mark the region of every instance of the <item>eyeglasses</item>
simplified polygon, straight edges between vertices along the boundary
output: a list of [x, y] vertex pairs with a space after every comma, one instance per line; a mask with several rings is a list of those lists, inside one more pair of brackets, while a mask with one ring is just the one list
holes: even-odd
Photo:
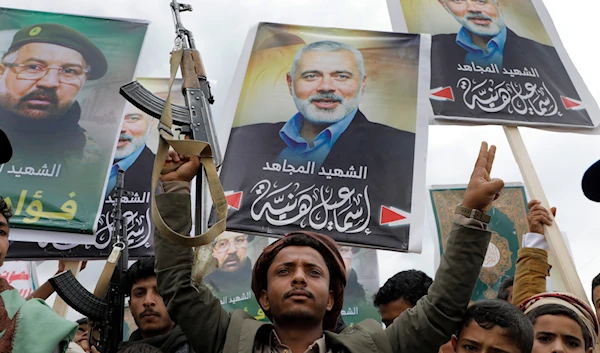
[[352, 247], [344, 246], [340, 247], [338, 249], [340, 253], [348, 253], [352, 252]]
[[245, 248], [248, 246], [247, 238], [244, 234], [244, 236], [240, 236], [233, 239], [233, 243], [229, 243], [231, 242], [229, 240], [225, 239], [219, 241], [215, 244], [214, 248], [216, 252], [221, 253], [225, 252], [230, 248], [231, 244], [233, 244], [234, 245], [236, 249], [240, 249]]
[[76, 66], [65, 67], [49, 66], [37, 63], [22, 64], [12, 63], [2, 63], [8, 67], [17, 75], [17, 79], [28, 80], [38, 80], [44, 77], [50, 70], [54, 69], [58, 70], [59, 81], [68, 84], [74, 84], [81, 83], [81, 77], [91, 71], [91, 67], [84, 68]]

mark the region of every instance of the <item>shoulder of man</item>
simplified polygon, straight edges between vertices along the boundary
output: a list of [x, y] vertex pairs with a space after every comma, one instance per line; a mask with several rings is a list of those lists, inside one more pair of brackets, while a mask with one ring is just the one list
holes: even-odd
[[392, 352], [392, 347], [387, 336], [380, 323], [372, 319], [367, 319], [345, 329], [339, 334], [328, 331], [325, 332], [328, 348], [331, 348], [336, 353], [338, 347], [345, 347], [348, 351], [367, 352]]
[[277, 134], [286, 122], [278, 122], [276, 123], [262, 123], [250, 124], [236, 127], [231, 130], [231, 136], [240, 136], [255, 135], [253, 136], [259, 135], [263, 135], [271, 133], [276, 130]]
[[[534, 54], [540, 52], [544, 55], [554, 56], [558, 57], [558, 54], [553, 46], [546, 45], [534, 40], [520, 36], [513, 31], [507, 28], [507, 39], [506, 44], [510, 47], [516, 46], [522, 52], [516, 54], [521, 55], [524, 53], [531, 55], [535, 55], [535, 59], [542, 59], [540, 55]], [[543, 60], [547, 60], [548, 58], [544, 56]]]
[[363, 134], [374, 139], [380, 140], [383, 139], [401, 139], [404, 141], [408, 139], [408, 141], [414, 141], [415, 133], [409, 131], [403, 130], [383, 124], [376, 122], [370, 121], [362, 112], [358, 112], [363, 116], [356, 116], [363, 121], [357, 121], [357, 122], [355, 131], [359, 131]]

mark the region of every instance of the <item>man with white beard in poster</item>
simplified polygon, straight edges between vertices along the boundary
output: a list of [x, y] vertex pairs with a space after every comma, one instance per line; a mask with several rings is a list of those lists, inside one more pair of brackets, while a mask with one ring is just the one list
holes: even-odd
[[[267, 178], [282, 185], [301, 179], [308, 185], [316, 183], [335, 190], [345, 187], [355, 188], [359, 193], [369, 187], [364, 200], [373, 211], [368, 224], [372, 232], [382, 204], [410, 212], [413, 174], [415, 134], [368, 120], [359, 108], [363, 94], [368, 85], [363, 56], [359, 50], [347, 44], [335, 41], [320, 41], [308, 44], [297, 52], [286, 79], [289, 92], [298, 111], [290, 120], [276, 123], [259, 123], [242, 126], [232, 129], [221, 172], [221, 180], [225, 190], [242, 190], [249, 193], [257, 181]], [[251, 199], [245, 196], [237, 213], [230, 210], [228, 223], [246, 223], [250, 216]], [[312, 173], [276, 173], [265, 172], [263, 167], [274, 162], [303, 169], [311, 164]], [[356, 174], [361, 170], [362, 177], [325, 177], [317, 175], [323, 171], [341, 170]], [[403, 119], [402, 112], [394, 112], [394, 121]], [[406, 235], [398, 235], [402, 242], [408, 243]], [[262, 222], [258, 227], [270, 225]], [[270, 106], [265, 101], [265, 110]]]
[[[591, 121], [585, 110], [573, 109], [570, 104], [581, 100], [555, 48], [518, 35], [506, 25], [511, 19], [506, 19], [498, 0], [438, 0], [439, 4], [462, 26], [457, 33], [433, 35], [432, 40], [432, 63], [431, 86], [432, 90], [451, 86], [454, 93], [451, 99], [439, 100], [432, 100], [435, 115], [440, 115], [473, 117], [472, 109], [466, 108], [461, 95], [465, 85], [458, 82], [463, 78], [473, 78], [474, 86], [486, 79], [491, 79], [498, 84], [504, 80], [509, 85], [516, 82], [521, 85], [535, 84], [540, 90], [544, 89], [553, 100], [559, 111], [551, 115], [552, 107], [547, 107], [546, 114], [537, 115], [536, 111], [526, 109], [520, 113], [527, 122], [534, 118], [553, 123], [566, 123], [562, 114], [567, 114], [578, 123], [588, 125]], [[484, 108], [481, 113], [475, 108], [477, 116], [498, 112], [494, 107], [501, 105], [500, 101], [494, 101], [490, 110]], [[509, 119], [520, 119], [515, 112]], [[524, 20], [540, 21], [537, 17]], [[498, 116], [486, 116], [486, 118], [501, 118]], [[465, 94], [470, 91], [466, 89]]]
[[121, 127], [121, 131], [114, 157], [114, 162], [107, 187], [105, 193], [105, 197], [111, 193], [116, 184], [116, 176], [119, 168], [125, 170], [125, 190], [130, 191], [135, 191], [128, 186], [142, 185], [148, 192], [151, 180], [151, 176], [155, 154], [145, 145], [153, 125], [150, 117], [146, 114], [142, 112], [127, 102], [124, 120]]

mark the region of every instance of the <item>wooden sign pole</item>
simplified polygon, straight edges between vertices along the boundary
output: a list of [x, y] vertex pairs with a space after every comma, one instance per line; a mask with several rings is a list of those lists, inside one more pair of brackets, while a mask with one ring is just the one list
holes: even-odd
[[[553, 221], [552, 227], [544, 226], [545, 236], [549, 246], [550, 253], [554, 256], [555, 262], [553, 266], [558, 268], [561, 277], [568, 292], [585, 301], [589, 306], [589, 301], [576, 270], [574, 263], [569, 253], [565, 242], [557, 225], [556, 221]], [[505, 126], [504, 130], [513, 153], [525, 182], [525, 184], [531, 198], [540, 201], [542, 206], [550, 211], [550, 206], [544, 192], [520, 133], [517, 127], [512, 127]]]
[[[67, 314], [69, 307], [60, 296], [57, 295], [54, 302], [53, 306], [53, 310], [60, 316], [64, 318]], [[65, 271], [71, 270], [75, 277], [77, 277], [79, 272], [81, 268], [82, 262], [70, 261], [65, 261]]]

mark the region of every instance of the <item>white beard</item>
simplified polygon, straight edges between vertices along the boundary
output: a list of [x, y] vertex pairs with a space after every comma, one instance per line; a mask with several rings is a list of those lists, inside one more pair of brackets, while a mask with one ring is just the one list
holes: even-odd
[[[460, 17], [456, 16], [453, 12], [449, 10], [448, 6], [444, 3], [449, 13], [464, 27], [472, 33], [480, 36], [489, 37], [493, 37], [500, 33], [500, 32], [505, 26], [505, 24], [502, 12], [498, 9], [499, 15], [497, 19], [493, 19], [485, 14], [468, 14], [464, 17]], [[473, 17], [477, 18], [478, 17], [490, 20], [489, 24], [485, 26], [477, 24], [468, 20]]]
[[146, 135], [141, 137], [137, 137], [133, 138], [130, 142], [123, 147], [116, 149], [115, 154], [114, 160], [118, 161], [126, 158], [132, 154], [140, 148], [146, 143]]
[[292, 94], [296, 107], [303, 117], [312, 123], [317, 124], [326, 124], [328, 125], [333, 124], [341, 120], [357, 108], [360, 103], [360, 98], [362, 95], [362, 85], [356, 96], [350, 99], [345, 99], [340, 96], [335, 96], [340, 102], [334, 109], [321, 109], [310, 102], [320, 95], [314, 95], [305, 100], [298, 99], [292, 84]]

